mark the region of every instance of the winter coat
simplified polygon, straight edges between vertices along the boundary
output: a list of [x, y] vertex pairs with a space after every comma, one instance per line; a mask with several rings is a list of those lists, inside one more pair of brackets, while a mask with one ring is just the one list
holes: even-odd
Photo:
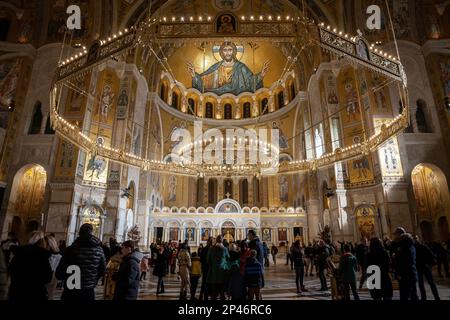
[[432, 267], [436, 262], [436, 258], [434, 254], [430, 248], [427, 245], [419, 243], [415, 243], [416, 255], [416, 262], [417, 268], [418, 270], [422, 270], [426, 268], [428, 265], [428, 267]]
[[48, 294], [46, 286], [52, 279], [53, 273], [49, 262], [50, 252], [42, 248], [35, 245], [27, 245], [27, 246], [15, 248], [14, 255], [10, 265], [10, 275], [11, 281], [9, 289], [9, 299], [15, 301], [25, 300], [31, 302], [47, 300], [48, 298]]
[[388, 252], [382, 248], [374, 250], [370, 250], [367, 256], [367, 260], [368, 266], [376, 265], [380, 268], [381, 274], [381, 288], [379, 291], [378, 289], [370, 290], [371, 297], [376, 300], [385, 299], [392, 299], [393, 295], [393, 288], [391, 278], [389, 273], [391, 264], [390, 257]]
[[330, 257], [330, 250], [328, 245], [326, 245], [322, 247], [318, 247], [317, 252], [317, 263], [318, 267], [323, 268], [327, 268], [328, 264], [327, 262], [329, 257]]
[[191, 260], [191, 273], [190, 271], [191, 276], [195, 276], [199, 277], [202, 275], [202, 271], [200, 259], [197, 255], [197, 257], [193, 257]]
[[200, 257], [201, 264], [202, 268], [202, 272], [207, 275], [208, 274], [209, 266], [207, 261], [208, 253], [210, 248], [208, 245], [201, 250]]
[[69, 266], [75, 265], [81, 268], [81, 289], [94, 289], [96, 286], [99, 279], [105, 274], [106, 268], [106, 263], [104, 253], [99, 239], [92, 235], [87, 235], [85, 236], [81, 236], [75, 240], [73, 244], [67, 248], [56, 270], [56, 279], [65, 281], [68, 277], [67, 270]]
[[253, 288], [263, 288], [264, 286], [264, 282], [263, 269], [262, 264], [260, 264], [258, 260], [254, 258], [248, 258], [247, 261], [245, 269], [244, 280], [246, 287]]
[[296, 269], [300, 269], [304, 267], [304, 257], [303, 252], [301, 248], [294, 247], [292, 248], [291, 249], [291, 256], [294, 263], [295, 270]]
[[244, 276], [246, 263], [248, 258], [249, 258], [250, 254], [250, 250], [246, 250], [248, 251], [240, 252], [240, 272], [241, 276]]
[[357, 267], [358, 263], [356, 257], [354, 256], [350, 253], [345, 253], [341, 256], [339, 264], [339, 273], [342, 277], [343, 280], [348, 283], [356, 283], [356, 277]]
[[250, 241], [249, 246], [250, 250], [255, 250], [257, 253], [256, 259], [257, 259], [263, 267], [264, 263], [264, 250], [263, 245], [258, 237], [257, 237]]
[[143, 258], [140, 263], [140, 271], [143, 272], [148, 272], [149, 268], [148, 258], [147, 260], [147, 258]]
[[183, 266], [189, 268], [191, 265], [191, 259], [188, 250], [183, 249], [179, 251], [178, 258], [178, 264], [181, 268]]
[[134, 252], [129, 255], [123, 258], [122, 262], [119, 268], [118, 272], [113, 275], [113, 280], [116, 281], [116, 285], [114, 297], [114, 300], [137, 300], [139, 289], [140, 262], [137, 253]]
[[207, 262], [209, 267], [207, 279], [207, 283], [212, 284], [223, 284], [225, 276], [225, 272], [227, 267], [227, 260], [229, 256], [228, 250], [222, 245], [215, 245], [210, 248], [208, 252]]
[[363, 244], [359, 244], [356, 248], [355, 253], [357, 260], [358, 264], [362, 266], [367, 266], [367, 260], [368, 246], [367, 246]]
[[271, 254], [274, 256], [276, 256], [278, 253], [278, 248], [274, 246], [272, 246], [271, 250]]
[[412, 237], [410, 234], [403, 234], [400, 239], [395, 257], [395, 263], [397, 276], [406, 280], [417, 281], [416, 255], [416, 251]]
[[153, 274], [154, 275], [158, 277], [163, 277], [167, 275], [168, 271], [168, 257], [169, 253], [166, 251], [162, 252], [157, 252], [156, 255], [156, 259], [154, 263], [154, 267]]
[[[231, 256], [232, 263], [230, 264], [228, 290], [227, 290], [229, 294], [232, 298], [232, 300], [241, 300], [245, 298], [245, 294], [244, 279], [240, 272], [240, 268], [239, 263], [240, 258], [239, 255], [235, 261]], [[234, 252], [229, 254], [233, 257]]]

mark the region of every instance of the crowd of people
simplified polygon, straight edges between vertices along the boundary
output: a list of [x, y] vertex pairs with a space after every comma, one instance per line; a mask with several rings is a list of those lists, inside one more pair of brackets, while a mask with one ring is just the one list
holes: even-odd
[[[148, 254], [142, 253], [133, 241], [125, 241], [120, 245], [112, 238], [107, 246], [93, 235], [93, 228], [89, 223], [80, 227], [78, 238], [68, 248], [64, 241], [57, 242], [55, 235], [36, 231], [31, 234], [27, 245], [21, 245], [12, 233], [1, 243], [0, 258], [0, 299], [19, 300], [35, 300], [39, 301], [56, 299], [57, 288], [62, 289], [61, 299], [69, 301], [87, 301], [96, 299], [95, 289], [99, 284], [103, 287], [104, 299], [125, 300], [137, 300], [141, 281], [146, 280], [149, 272], [157, 278], [156, 295], [165, 294], [164, 278], [170, 273], [178, 276], [180, 287], [179, 299], [184, 300], [225, 300], [242, 301], [261, 300], [267, 270], [271, 264], [276, 265], [279, 249], [274, 245], [269, 249], [266, 243], [262, 242], [253, 230], [249, 231], [246, 240], [229, 243], [220, 236], [208, 240], [205, 246], [200, 245], [194, 253], [187, 242], [152, 244]], [[394, 288], [398, 283], [401, 300], [415, 300], [427, 298], [424, 281], [428, 282], [435, 300], [440, 299], [432, 271], [435, 266], [439, 277], [449, 277], [449, 253], [450, 243], [425, 243], [402, 228], [396, 228], [394, 240], [373, 238], [363, 239], [356, 245], [349, 242], [336, 242], [317, 240], [306, 245], [299, 240], [291, 244], [285, 242], [279, 247], [286, 254], [286, 264], [293, 272], [298, 296], [308, 291], [303, 279], [316, 275], [320, 281], [320, 291], [329, 291], [328, 276], [335, 295], [345, 300], [359, 300], [359, 293], [371, 273], [366, 271], [371, 266], [378, 266], [381, 273], [380, 286], [369, 290], [371, 297], [376, 300], [392, 300]]]

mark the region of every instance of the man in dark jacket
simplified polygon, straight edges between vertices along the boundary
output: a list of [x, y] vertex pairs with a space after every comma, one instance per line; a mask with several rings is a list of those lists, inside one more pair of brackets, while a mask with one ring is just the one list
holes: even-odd
[[[105, 256], [99, 239], [92, 234], [93, 228], [91, 224], [85, 224], [80, 227], [79, 236], [72, 245], [67, 248], [56, 270], [56, 279], [64, 281], [64, 291], [62, 296], [62, 300], [85, 301], [95, 300], [95, 294], [94, 290], [98, 281], [105, 273]], [[67, 279], [72, 275], [67, 273], [69, 266], [79, 266], [81, 273], [81, 289], [71, 289], [67, 287]]]
[[412, 236], [406, 232], [404, 228], [397, 228], [395, 232], [397, 244], [398, 244], [394, 259], [395, 259], [396, 275], [399, 280], [400, 300], [411, 300], [415, 301], [418, 300], [417, 289], [417, 279], [416, 256], [416, 250]]
[[321, 285], [321, 287], [320, 291], [326, 291], [328, 290], [327, 281], [325, 273], [328, 267], [328, 259], [330, 256], [330, 251], [328, 245], [323, 241], [325, 240], [320, 240], [319, 242], [317, 254], [317, 261], [318, 273]]
[[47, 245], [45, 241], [43, 232], [34, 231], [28, 245], [21, 247], [15, 247], [11, 250], [14, 256], [11, 261], [10, 268], [10, 277], [9, 300], [14, 301], [26, 301], [35, 302], [48, 300], [48, 294], [46, 285], [52, 280], [52, 270], [49, 261], [50, 254], [46, 247]]
[[207, 260], [209, 249], [211, 248], [213, 241], [214, 240], [210, 237], [207, 242], [207, 245], [201, 250], [200, 257], [202, 272], [202, 280], [200, 296], [200, 300], [208, 301], [208, 286], [206, 281], [209, 269], [209, 266]]
[[118, 272], [113, 275], [113, 280], [116, 281], [116, 285], [114, 297], [114, 300], [124, 301], [127, 300], [137, 300], [139, 288], [140, 264], [140, 260], [137, 256], [138, 252], [135, 251], [134, 245], [132, 241], [126, 241], [122, 244], [121, 253], [123, 258], [119, 268]]
[[255, 231], [253, 230], [249, 230], [248, 233], [248, 240], [250, 240], [249, 245], [250, 250], [255, 250], [257, 254], [256, 258], [261, 265], [262, 266], [264, 266], [264, 250], [263, 245], [260, 240], [257, 236]]
[[421, 295], [421, 300], [427, 300], [425, 287], [424, 284], [424, 277], [425, 277], [432, 291], [435, 300], [440, 300], [439, 294], [435, 283], [433, 278], [432, 271], [432, 267], [436, 261], [434, 254], [430, 248], [419, 240], [418, 236], [414, 237], [415, 242], [416, 256], [416, 260], [418, 277], [419, 287]]
[[359, 287], [360, 291], [361, 290], [366, 279], [367, 275], [366, 276], [367, 264], [367, 259], [368, 249], [369, 247], [367, 238], [363, 238], [360, 244], [356, 246], [355, 253], [357, 254], [355, 254], [361, 275]]
[[434, 242], [432, 246], [432, 249], [435, 255], [436, 255], [436, 259], [438, 268], [438, 273], [440, 278], [442, 278], [443, 276], [442, 268], [444, 272], [446, 277], [448, 278], [450, 277], [449, 268], [448, 253], [442, 244], [438, 242]]

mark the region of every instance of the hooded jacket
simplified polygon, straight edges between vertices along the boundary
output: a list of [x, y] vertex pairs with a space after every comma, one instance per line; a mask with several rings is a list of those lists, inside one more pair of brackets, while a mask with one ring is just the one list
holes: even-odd
[[409, 279], [413, 280], [417, 279], [416, 256], [416, 251], [413, 239], [410, 234], [403, 234], [400, 238], [395, 258], [396, 271], [398, 276], [405, 279]]
[[106, 264], [104, 253], [99, 239], [92, 235], [83, 235], [78, 238], [75, 241], [72, 245], [67, 248], [56, 270], [55, 276], [59, 280], [65, 280], [71, 275], [66, 273], [69, 266], [74, 265], [79, 267], [81, 271], [81, 289], [94, 289], [96, 286], [99, 279], [105, 274]]
[[123, 258], [122, 262], [119, 269], [117, 273], [113, 275], [113, 278], [116, 282], [116, 290], [114, 296], [114, 300], [137, 300], [139, 290], [140, 260], [141, 254], [136, 251]]

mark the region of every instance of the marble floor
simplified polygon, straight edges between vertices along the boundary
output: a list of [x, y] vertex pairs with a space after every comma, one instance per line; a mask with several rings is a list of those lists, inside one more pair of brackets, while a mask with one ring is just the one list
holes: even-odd
[[[290, 267], [278, 264], [277, 266], [271, 265], [266, 271], [265, 281], [266, 287], [262, 290], [263, 300], [331, 300], [331, 292], [320, 292], [320, 280], [315, 276], [309, 276], [305, 278], [305, 285], [308, 291], [299, 296], [297, 294], [294, 280], [295, 272], [290, 270]], [[150, 271], [147, 275], [147, 280], [141, 281], [139, 297], [139, 300], [177, 300], [179, 296], [180, 281], [177, 279], [177, 275], [168, 275], [165, 279], [165, 293], [157, 296], [156, 291], [157, 278], [152, 276]], [[435, 275], [436, 280], [441, 299], [446, 300], [450, 300], [450, 278], [442, 279]], [[361, 300], [371, 300], [368, 290], [364, 287], [359, 293]], [[98, 286], [96, 290], [96, 298], [103, 301], [103, 286]], [[426, 282], [425, 286], [427, 290], [427, 298], [432, 301], [433, 297], [430, 288]], [[399, 300], [399, 293], [396, 289], [394, 292], [394, 300]], [[198, 297], [200, 289], [197, 289], [197, 297]], [[61, 292], [59, 289], [57, 295], [59, 296]]]

